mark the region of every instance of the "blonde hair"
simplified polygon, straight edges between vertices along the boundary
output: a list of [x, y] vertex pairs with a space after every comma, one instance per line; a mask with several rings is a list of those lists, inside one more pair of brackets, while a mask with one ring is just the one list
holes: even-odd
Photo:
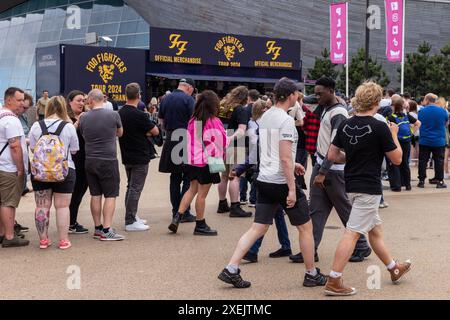
[[297, 93], [299, 94], [298, 102], [302, 102], [304, 97], [304, 94], [301, 92]]
[[372, 81], [368, 81], [359, 86], [356, 91], [355, 96], [352, 100], [352, 105], [356, 112], [365, 112], [370, 110], [379, 105], [382, 99], [383, 95], [383, 90], [381, 86]]
[[263, 110], [267, 108], [267, 102], [260, 99], [253, 104], [252, 113], [252, 117], [253, 121], [256, 121], [261, 118], [264, 112], [266, 112]]
[[243, 86], [238, 86], [231, 91], [230, 94], [225, 97], [221, 104], [221, 109], [223, 108], [222, 112], [220, 112], [228, 116], [225, 117], [230, 117], [233, 110], [238, 107], [241, 106], [245, 105], [247, 103], [248, 95], [249, 92], [247, 87]]
[[65, 98], [61, 96], [53, 96], [49, 101], [45, 109], [45, 118], [48, 118], [56, 114], [58, 118], [62, 120], [67, 122], [72, 123], [68, 115], [67, 109], [66, 102]]
[[437, 106], [445, 108], [447, 104], [447, 102], [444, 97], [439, 97], [439, 98], [436, 102], [436, 104]]

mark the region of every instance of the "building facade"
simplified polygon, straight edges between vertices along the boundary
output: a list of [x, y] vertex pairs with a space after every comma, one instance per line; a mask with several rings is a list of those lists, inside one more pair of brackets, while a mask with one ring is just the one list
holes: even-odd
[[[63, 43], [72, 44], [84, 44], [85, 34], [89, 32], [95, 32], [99, 35], [109, 37], [113, 42], [100, 44], [118, 47], [148, 49], [151, 41], [149, 31], [150, 26], [168, 28], [282, 38], [302, 41], [302, 52], [303, 72], [307, 74], [307, 69], [313, 66], [314, 60], [324, 48], [329, 48], [329, 5], [332, 0], [268, 0], [248, 1], [226, 0], [185, 0], [181, 1], [167, 0], [93, 0], [89, 1], [75, 0], [31, 0], [27, 1], [4, 1], [10, 6], [2, 5], [0, 15], [0, 91], [11, 85], [20, 86], [35, 94], [35, 48]], [[434, 53], [450, 42], [450, 0], [407, 0], [406, 29], [406, 52], [414, 52], [422, 41], [428, 41], [433, 47]], [[380, 9], [380, 27], [370, 32], [370, 55], [383, 64], [394, 86], [398, 84], [398, 64], [388, 63], [385, 57], [385, 41], [384, 0], [370, 0], [370, 4]], [[350, 56], [365, 45], [366, 1], [350, 1], [349, 10], [349, 34]], [[73, 28], [73, 14], [70, 7], [75, 5], [81, 9], [80, 26]]]

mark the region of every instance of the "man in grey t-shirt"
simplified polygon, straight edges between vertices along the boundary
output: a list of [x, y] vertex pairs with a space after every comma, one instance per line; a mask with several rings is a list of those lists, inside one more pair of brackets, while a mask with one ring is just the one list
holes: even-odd
[[[87, 97], [93, 107], [91, 111], [81, 116], [80, 121], [80, 131], [85, 141], [86, 159], [85, 166], [86, 174], [91, 195], [91, 209], [95, 226], [95, 230], [94, 237], [103, 241], [119, 241], [125, 238], [115, 232], [111, 226], [115, 209], [115, 203], [116, 199], [119, 195], [120, 177], [117, 155], [117, 141], [116, 137], [120, 137], [124, 134], [120, 117], [115, 111], [104, 109], [103, 104], [103, 93], [97, 89], [91, 91]], [[106, 199], [102, 207], [102, 199], [103, 195]], [[103, 206], [103, 224], [102, 221], [102, 208]]]

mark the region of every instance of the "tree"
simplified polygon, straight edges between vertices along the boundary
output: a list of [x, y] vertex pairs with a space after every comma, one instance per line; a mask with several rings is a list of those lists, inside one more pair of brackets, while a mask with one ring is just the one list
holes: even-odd
[[308, 79], [314, 80], [318, 80], [320, 77], [325, 76], [330, 77], [336, 80], [340, 72], [335, 69], [337, 65], [332, 63], [330, 59], [330, 52], [326, 48], [321, 52], [321, 56], [315, 58], [315, 63], [313, 68], [308, 70]]
[[[383, 87], [387, 87], [389, 85], [390, 81], [386, 73], [381, 64], [369, 56], [369, 79], [365, 79], [365, 49], [362, 48], [358, 50], [356, 55], [352, 57], [349, 66], [349, 90], [350, 94], [354, 93], [359, 85], [361, 85], [364, 81], [368, 80], [372, 80], [376, 82]], [[337, 86], [339, 90], [345, 91], [346, 82], [346, 78], [345, 69], [340, 76]]]
[[[418, 46], [418, 52], [407, 54], [405, 61], [405, 91], [416, 97], [422, 96], [431, 91], [431, 80], [435, 62], [431, 59], [430, 54], [432, 47], [429, 43], [424, 42]], [[399, 73], [401, 72], [401, 68], [399, 68]]]
[[[336, 80], [339, 74], [339, 71], [335, 69], [337, 65], [332, 63], [330, 59], [330, 52], [326, 48], [321, 52], [321, 56], [315, 58], [315, 62], [313, 68], [308, 69], [308, 76], [307, 76], [309, 80], [317, 80], [321, 77], [324, 76], [330, 77]], [[315, 88], [311, 86], [306, 86], [306, 94], [312, 94]]]

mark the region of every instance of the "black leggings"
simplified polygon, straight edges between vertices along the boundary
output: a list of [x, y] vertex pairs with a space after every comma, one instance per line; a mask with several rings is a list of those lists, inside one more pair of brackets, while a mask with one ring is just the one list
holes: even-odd
[[73, 194], [72, 195], [70, 206], [69, 205], [70, 211], [70, 224], [71, 226], [77, 223], [78, 211], [83, 198], [88, 188], [88, 184], [84, 167], [81, 169], [76, 169], [76, 180]]

